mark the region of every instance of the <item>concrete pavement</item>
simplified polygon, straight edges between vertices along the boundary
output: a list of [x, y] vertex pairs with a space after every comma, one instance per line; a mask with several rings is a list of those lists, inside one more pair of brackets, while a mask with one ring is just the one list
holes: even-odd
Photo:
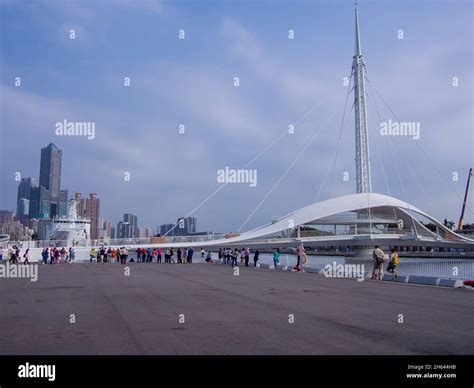
[[277, 354], [474, 354], [474, 331], [472, 325], [474, 314], [474, 294], [471, 290], [412, 285], [369, 280], [361, 282], [350, 279], [331, 279], [315, 274], [274, 271], [256, 268], [240, 268], [240, 276], [235, 276], [231, 266], [201, 264], [185, 265], [153, 264], [129, 264], [130, 275], [126, 276], [124, 267], [117, 264], [88, 264], [39, 265], [39, 280], [33, 283], [26, 279], [0, 279], [0, 354]]

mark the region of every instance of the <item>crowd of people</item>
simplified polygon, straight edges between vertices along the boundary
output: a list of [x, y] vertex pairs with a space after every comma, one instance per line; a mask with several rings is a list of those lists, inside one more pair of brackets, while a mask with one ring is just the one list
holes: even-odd
[[[106, 263], [109, 262], [124, 264], [128, 262], [145, 263], [174, 263], [178, 264], [193, 263], [194, 252], [193, 248], [176, 248], [171, 247], [167, 248], [136, 248], [130, 256], [129, 250], [125, 247], [116, 248], [108, 247], [100, 247], [98, 248], [92, 247], [89, 254], [90, 262]], [[250, 250], [248, 247], [241, 250], [236, 248], [232, 249], [228, 248], [220, 248], [217, 254], [219, 262], [235, 266], [239, 263], [248, 267], [250, 260]], [[203, 263], [214, 263], [213, 252], [200, 249], [200, 258]], [[259, 259], [260, 251], [257, 249], [254, 253], [253, 258], [254, 266], [256, 266]]]
[[[91, 247], [89, 256], [89, 262], [105, 263], [110, 262], [124, 264], [128, 262], [145, 263], [175, 263], [179, 264], [192, 263], [194, 254], [193, 248], [136, 248], [135, 255], [130, 255], [128, 248], [124, 246], [119, 248], [103, 247]], [[41, 253], [42, 263], [47, 264], [72, 263], [76, 261], [74, 248], [54, 247], [44, 247]], [[249, 247], [240, 249], [236, 248], [220, 248], [217, 254], [220, 263], [235, 266], [239, 265], [249, 266], [251, 253]], [[13, 264], [30, 264], [30, 251], [27, 247], [23, 253], [18, 246], [8, 247], [6, 259]], [[372, 280], [381, 279], [384, 272], [385, 254], [380, 247], [376, 246], [373, 252], [373, 263]], [[399, 263], [399, 258], [396, 249], [392, 249], [388, 259], [387, 271], [395, 278], [397, 274], [396, 270]], [[297, 264], [293, 269], [297, 271], [301, 271], [301, 265], [305, 264], [307, 260], [306, 252], [303, 247], [296, 247]], [[207, 252], [201, 247], [200, 254], [201, 261], [205, 263], [213, 263], [212, 251]], [[273, 251], [273, 261], [275, 269], [279, 266], [281, 253], [278, 247]], [[259, 260], [260, 252], [257, 248], [253, 255], [253, 264], [256, 268]], [[3, 258], [4, 252], [0, 246], [0, 262]]]
[[[70, 263], [75, 261], [75, 252], [73, 247], [68, 248], [70, 249], [55, 247], [44, 247], [41, 253], [42, 261], [45, 264], [47, 264], [49, 259], [49, 264]], [[7, 249], [7, 255], [5, 258], [9, 263], [16, 264], [21, 264], [30, 265], [30, 249], [26, 248], [24, 252], [22, 253], [20, 248], [15, 245]], [[3, 248], [0, 247], [0, 260], [4, 259], [3, 258]]]

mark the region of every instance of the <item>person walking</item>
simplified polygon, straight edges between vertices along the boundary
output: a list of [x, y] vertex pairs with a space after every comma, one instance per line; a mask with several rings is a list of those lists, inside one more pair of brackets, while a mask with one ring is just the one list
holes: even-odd
[[93, 247], [91, 247], [90, 252], [90, 262], [91, 264], [96, 254], [95, 252], [95, 248]]
[[191, 247], [188, 251], [188, 263], [190, 263], [191, 265], [192, 261], [194, 252], [192, 248]]
[[277, 269], [278, 263], [279, 265], [280, 257], [280, 251], [278, 247], [274, 252], [273, 255], [274, 268]]
[[295, 267], [293, 269], [297, 270], [298, 272], [300, 269], [301, 259], [302, 251], [302, 247], [299, 245], [298, 244], [296, 251], [297, 259], [297, 263]]
[[23, 256], [24, 260], [23, 264], [29, 264], [27, 265], [31, 264], [29, 262], [30, 253], [29, 252], [29, 248], [27, 248]]
[[59, 264], [60, 262], [61, 254], [59, 248], [56, 247], [54, 253], [54, 258], [55, 264]]
[[244, 259], [245, 267], [248, 267], [249, 265], [249, 260], [250, 252], [248, 247], [246, 247], [244, 251]]
[[237, 267], [238, 251], [236, 247], [232, 252], [231, 255], [231, 263], [232, 267]]
[[120, 261], [120, 264], [124, 264], [124, 256], [123, 249], [121, 246], [118, 250], [118, 257]]
[[385, 257], [383, 250], [377, 246], [375, 246], [375, 248], [373, 252], [373, 263], [374, 261], [372, 275], [371, 279], [375, 280], [377, 279], [381, 279], [383, 274], [383, 265]]
[[69, 250], [69, 262], [75, 262], [75, 252], [73, 248], [74, 247], [70, 247]]
[[223, 252], [222, 248], [219, 248], [218, 255], [218, 259], [222, 264], [223, 262]]
[[20, 256], [20, 250], [17, 246], [15, 252], [15, 262], [16, 264], [20, 264], [21, 261]]
[[204, 262], [205, 261], [206, 253], [204, 249], [202, 248], [201, 247], [200, 253], [202, 262]]
[[184, 248], [182, 254], [182, 262], [183, 264], [187, 263], [187, 253], [188, 255], [187, 251], [188, 252], [186, 248]]
[[16, 251], [14, 246], [10, 251], [9, 249], [9, 258], [8, 262], [15, 264], [16, 262]]
[[255, 250], [257, 251], [255, 251], [253, 260], [254, 262], [254, 267], [257, 267], [257, 263], [259, 259], [259, 255], [260, 253], [258, 249]]
[[177, 251], [177, 260], [178, 264], [182, 264], [182, 253], [181, 248], [178, 248]]
[[161, 263], [162, 261], [162, 256], [163, 252], [161, 248], [158, 248], [157, 253], [157, 263]]
[[61, 262], [65, 262], [66, 256], [66, 251], [64, 247], [63, 246], [60, 252], [60, 258]]
[[393, 281], [397, 276], [396, 267], [398, 266], [399, 262], [399, 257], [397, 252], [395, 248], [394, 247], [391, 251], [390, 261], [389, 262], [387, 268], [387, 272], [392, 273], [393, 277], [392, 278]]
[[42, 252], [42, 258], [43, 264], [47, 264], [47, 262], [49, 255], [49, 249], [46, 247], [45, 247]]

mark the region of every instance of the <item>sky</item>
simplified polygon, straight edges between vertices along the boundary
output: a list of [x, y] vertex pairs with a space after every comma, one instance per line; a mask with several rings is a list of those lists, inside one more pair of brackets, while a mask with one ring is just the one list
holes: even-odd
[[[101, 215], [115, 223], [125, 213], [137, 214], [141, 227], [176, 222], [178, 217], [190, 215], [198, 217], [198, 231], [228, 232], [253, 228], [319, 200], [356, 192], [353, 97], [349, 94], [344, 78], [350, 78], [354, 45], [354, 1], [148, 1], [108, 0], [60, 1], [54, 0], [22, 1], [0, 0], [0, 209], [16, 209], [17, 174], [39, 178], [40, 149], [53, 141], [63, 151], [62, 188], [83, 193], [96, 192], [101, 200]], [[468, 171], [473, 164], [473, 3], [469, 1], [361, 1], [359, 5], [362, 48], [367, 70], [368, 115], [373, 191], [404, 199], [440, 220], [459, 218]], [[218, 171], [226, 168], [233, 169], [249, 168], [257, 172], [257, 184], [230, 183], [222, 187], [217, 179]], [[380, 135], [380, 123], [388, 120], [420, 124], [420, 137]], [[56, 135], [56, 122], [94, 122], [96, 137]], [[472, 194], [465, 221], [474, 222]], [[287, 130], [293, 123], [294, 133]]]

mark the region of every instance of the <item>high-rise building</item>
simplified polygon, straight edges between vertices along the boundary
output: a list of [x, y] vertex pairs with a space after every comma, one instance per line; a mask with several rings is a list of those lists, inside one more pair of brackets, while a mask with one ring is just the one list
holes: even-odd
[[[17, 196], [17, 216], [24, 215], [24, 214], [28, 215], [29, 211], [25, 212], [25, 202], [21, 203], [21, 199], [28, 200], [28, 209], [29, 207], [29, 202], [32, 188], [37, 186], [35, 178], [22, 178], [20, 183], [18, 187]], [[22, 206], [22, 209], [19, 207]]]
[[61, 190], [60, 186], [62, 158], [62, 150], [60, 150], [51, 142], [47, 147], [42, 148], [41, 152], [40, 171], [40, 175], [39, 188], [30, 184], [29, 205], [29, 218], [52, 218], [58, 216], [67, 216], [67, 206], [68, 194], [67, 190]]
[[74, 198], [76, 205], [76, 209], [78, 217], [82, 218], [86, 218], [86, 199], [82, 197], [82, 193], [78, 192], [74, 192]]
[[128, 238], [139, 237], [138, 222], [138, 217], [135, 215], [129, 213], [125, 213], [123, 216], [123, 221], [129, 224], [133, 231], [131, 236], [126, 238]]
[[197, 219], [194, 217], [181, 217], [179, 218], [178, 218], [176, 226], [173, 231], [174, 235], [181, 236], [193, 234], [197, 233], [196, 232]]
[[135, 237], [134, 233], [139, 231], [135, 231], [135, 228], [127, 222], [123, 221], [119, 221], [117, 224], [116, 234], [116, 238], [119, 239], [123, 238], [130, 239]]
[[14, 216], [15, 216], [14, 212], [7, 210], [0, 210], [0, 224], [5, 224], [10, 223], [14, 221]]
[[106, 237], [107, 238], [111, 238], [111, 232], [112, 226], [110, 221], [106, 220], [104, 220], [103, 225], [104, 234]]
[[25, 226], [29, 226], [29, 199], [24, 198], [20, 198], [20, 199], [17, 204], [17, 219]]
[[41, 152], [40, 171], [39, 185], [44, 187], [50, 191], [52, 199], [58, 198], [60, 190], [60, 186], [62, 162], [62, 150], [58, 149], [52, 142], [46, 147], [42, 148]]
[[146, 228], [144, 227], [138, 227], [138, 235], [137, 237], [141, 239], [147, 237], [146, 232]]
[[111, 237], [111, 222], [102, 218], [100, 218], [99, 223], [100, 228], [99, 231], [99, 239], [104, 240], [109, 240]]
[[149, 227], [146, 227], [146, 230], [145, 237], [153, 237], [154, 233], [153, 235], [153, 228]]
[[197, 232], [197, 218], [195, 217], [187, 217], [185, 218], [184, 219], [186, 232], [189, 236], [189, 234], [193, 234]]
[[116, 227], [111, 227], [111, 233], [110, 235], [112, 240], [115, 239], [116, 239]]
[[99, 239], [99, 228], [100, 206], [100, 200], [95, 193], [90, 193], [88, 198], [86, 200], [86, 210], [85, 208], [86, 218], [91, 221], [91, 232], [90, 230], [91, 239]]
[[0, 234], [8, 234], [11, 241], [17, 241], [30, 239], [32, 231], [27, 227], [21, 224], [20, 221], [13, 221], [5, 223], [0, 224]]
[[176, 229], [175, 227], [173, 230], [174, 225], [172, 224], [164, 224], [160, 226], [160, 233], [163, 237], [165, 235], [170, 236], [170, 237], [175, 235], [174, 233]]

